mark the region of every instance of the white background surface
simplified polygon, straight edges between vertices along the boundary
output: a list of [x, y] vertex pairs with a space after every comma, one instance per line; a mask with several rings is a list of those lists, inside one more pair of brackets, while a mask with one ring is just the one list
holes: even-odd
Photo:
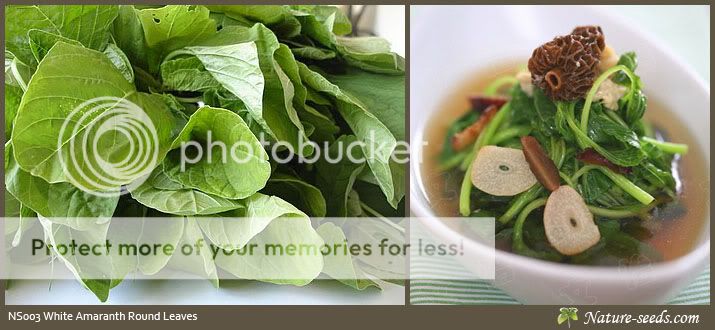
[[710, 40], [710, 6], [607, 6], [608, 10], [638, 25], [671, 47], [675, 53], [691, 66], [708, 82], [710, 81], [710, 44], [699, 42], [701, 40]]
[[[342, 304], [355, 305], [377, 305], [404, 304], [404, 287], [391, 284], [382, 292], [371, 287], [363, 291], [358, 291], [334, 281], [317, 281], [305, 287], [285, 286], [248, 281], [236, 281], [226, 282], [218, 289], [212, 286], [208, 281], [194, 280], [178, 281], [174, 280], [134, 281], [128, 279], [111, 291], [108, 304], [123, 305], [283, 305], [303, 304], [336, 305]], [[7, 305], [29, 305], [44, 304], [54, 305], [69, 304], [86, 305], [99, 304], [97, 298], [76, 281], [64, 280], [51, 282], [47, 281], [15, 281], [5, 295]]]
[[379, 5], [377, 9], [375, 20], [375, 33], [380, 36], [390, 41], [393, 51], [405, 57], [405, 6], [395, 5]]
[[[646, 33], [651, 35], [668, 45], [677, 55], [690, 65], [708, 82], [710, 81], [710, 44], [698, 42], [702, 40], [710, 40], [710, 6], [628, 6], [597, 6], [611, 14], [617, 16], [638, 26]], [[411, 6], [411, 13], [412, 19], [426, 13], [427, 8], [418, 6]], [[609, 32], [605, 31], [607, 37]]]

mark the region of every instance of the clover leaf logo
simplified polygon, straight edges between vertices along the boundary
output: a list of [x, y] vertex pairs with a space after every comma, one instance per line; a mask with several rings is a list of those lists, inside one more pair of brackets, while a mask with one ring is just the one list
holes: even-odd
[[557, 322], [559, 325], [564, 324], [562, 323], [567, 322], [569, 329], [570, 327], [570, 320], [572, 320], [577, 321], [578, 319], [578, 314], [577, 316], [578, 309], [574, 307], [561, 307], [560, 310], [559, 316], [557, 318]]

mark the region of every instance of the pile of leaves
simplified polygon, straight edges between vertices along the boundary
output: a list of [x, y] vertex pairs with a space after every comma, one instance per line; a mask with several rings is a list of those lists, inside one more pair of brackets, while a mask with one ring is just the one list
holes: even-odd
[[[643, 220], [652, 219], [650, 215], [655, 208], [677, 199], [678, 188], [674, 167], [680, 155], [687, 152], [687, 145], [666, 142], [643, 117], [646, 110], [646, 97], [642, 91], [642, 82], [635, 72], [637, 65], [636, 53], [631, 52], [621, 55], [617, 65], [601, 73], [586, 97], [570, 101], [551, 100], [540, 88], [534, 88], [531, 96], [524, 91], [514, 76], [505, 76], [497, 79], [485, 89], [485, 96], [504, 96], [508, 101], [488, 124], [472, 147], [456, 151], [452, 146], [452, 138], [459, 132], [479, 120], [481, 114], [473, 109], [454, 122], [447, 133], [439, 162], [445, 172], [457, 172], [463, 178], [460, 199], [460, 213], [464, 216], [487, 216], [497, 218], [497, 238], [506, 249], [522, 255], [564, 263], [617, 265], [647, 263], [662, 260], [660, 253], [643, 241], [652, 234], [644, 225]], [[515, 196], [493, 196], [472, 187], [467, 170], [471, 161], [481, 146], [492, 145], [522, 149], [522, 136], [534, 136], [558, 168], [561, 184], [569, 185], [579, 192], [595, 217], [601, 234], [600, 242], [578, 255], [565, 257], [548, 244], [544, 231], [541, 209], [549, 192], [539, 183]], [[592, 100], [599, 84], [607, 79], [628, 89], [619, 100], [617, 110], [608, 109], [601, 101]]]
[[[324, 217], [375, 217], [359, 226], [377, 226], [388, 231], [398, 229], [384, 217], [403, 216], [405, 166], [390, 159], [398, 142], [404, 140], [404, 59], [391, 51], [388, 41], [375, 37], [350, 37], [352, 24], [336, 6], [202, 6], [174, 5], [159, 7], [119, 6], [5, 6], [5, 193], [6, 216], [24, 219], [6, 225], [6, 241], [16, 245], [33, 219], [39, 219], [48, 241], [85, 235], [102, 241], [119, 217], [165, 217], [173, 221], [146, 221], [141, 236], [153, 232], [169, 241], [194, 241], [201, 236], [212, 242], [228, 236], [238, 246], [254, 241], [299, 237], [309, 243], [342, 242], [358, 224], [339, 224], [315, 220]], [[72, 174], [83, 169], [64, 168], [60, 150], [82, 138], [82, 129], [77, 135], [61, 134], [60, 127], [72, 110], [84, 101], [99, 97], [115, 97], [137, 103], [158, 131], [158, 163], [141, 185], [132, 185], [132, 179], [115, 184], [115, 190], [128, 194], [98, 195], [87, 191], [93, 180], [69, 179]], [[260, 256], [226, 259], [198, 258], [199, 271], [218, 285], [217, 271], [226, 271], [240, 278], [279, 279], [282, 271], [297, 274], [298, 279], [271, 281], [282, 284], [305, 285], [323, 273], [357, 289], [379, 285], [373, 281], [347, 278], [371, 266], [358, 261], [312, 255], [266, 269]], [[206, 143], [207, 133], [229, 146], [239, 141], [261, 150], [260, 137], [292, 147], [298, 157], [286, 164], [276, 162], [269, 152], [260, 152], [246, 163], [201, 160], [178, 171], [179, 146], [185, 142]], [[127, 265], [108, 262], [113, 275], [108, 279], [83, 278], [76, 261], [57, 255], [102, 302], [127, 273], [138, 269], [149, 275], [171, 263], [171, 257], [144, 258]], [[345, 159], [337, 163], [320, 160], [312, 164], [297, 161], [317, 153], [335, 155], [351, 141], [359, 141], [372, 150], [361, 164]], [[113, 160], [133, 152], [122, 139], [101, 139], [98, 153]], [[246, 219], [229, 226], [203, 221], [195, 216], [219, 216]], [[78, 153], [78, 163], [91, 162], [94, 155]], [[318, 147], [299, 143], [301, 139], [316, 142]], [[88, 224], [79, 218], [100, 219]]]

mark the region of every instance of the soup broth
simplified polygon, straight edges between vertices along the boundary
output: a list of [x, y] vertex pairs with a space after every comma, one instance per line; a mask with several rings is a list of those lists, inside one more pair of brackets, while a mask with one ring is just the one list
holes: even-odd
[[[689, 145], [689, 152], [677, 160], [674, 174], [679, 182], [677, 200], [655, 208], [646, 219], [635, 222], [631, 235], [659, 252], [663, 261], [671, 260], [687, 254], [699, 241], [709, 213], [709, 172], [704, 158], [695, 139], [675, 115], [662, 107], [646, 90], [648, 101], [645, 120], [653, 125], [654, 129], [670, 141]], [[457, 170], [444, 171], [440, 169], [438, 160], [448, 128], [456, 119], [470, 110], [469, 96], [481, 93], [494, 79], [507, 74], [516, 74], [520, 65], [513, 63], [507, 63], [483, 72], [478, 72], [455, 89], [453, 93], [442, 102], [437, 112], [430, 118], [425, 133], [426, 145], [421, 169], [425, 192], [432, 208], [437, 216], [448, 217], [459, 217], [459, 200], [460, 186], [464, 173]], [[628, 260], [608, 258], [604, 259], [597, 258], [589, 264], [604, 264], [615, 265], [649, 263], [648, 259], [641, 256], [630, 256]], [[512, 245], [498, 239], [496, 244], [499, 249], [510, 251]]]

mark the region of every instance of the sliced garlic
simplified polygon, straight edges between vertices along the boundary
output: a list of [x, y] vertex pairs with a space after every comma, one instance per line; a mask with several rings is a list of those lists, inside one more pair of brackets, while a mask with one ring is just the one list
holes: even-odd
[[605, 79], [601, 84], [596, 92], [594, 96], [594, 100], [602, 100], [605, 107], [611, 110], [618, 110], [618, 100], [624, 96], [627, 91], [626, 87], [615, 83], [610, 79]]
[[533, 87], [531, 73], [528, 71], [521, 71], [516, 74], [516, 78], [520, 84], [520, 88], [529, 96], [533, 96]]
[[618, 63], [619, 57], [613, 48], [607, 45], [601, 53], [600, 60], [598, 68], [601, 72], [605, 71], [614, 66]]
[[600, 233], [598, 227], [594, 224], [593, 216], [587, 207], [583, 199], [577, 191], [569, 186], [563, 185], [551, 193], [546, 203], [543, 220], [546, 236], [550, 244], [559, 252], [565, 255], [576, 255], [586, 250], [597, 243], [600, 239]]
[[498, 196], [513, 196], [527, 190], [538, 181], [531, 171], [522, 151], [518, 149], [498, 147], [496, 146], [484, 146], [479, 150], [472, 167], [471, 179], [475, 187], [491, 195]]

